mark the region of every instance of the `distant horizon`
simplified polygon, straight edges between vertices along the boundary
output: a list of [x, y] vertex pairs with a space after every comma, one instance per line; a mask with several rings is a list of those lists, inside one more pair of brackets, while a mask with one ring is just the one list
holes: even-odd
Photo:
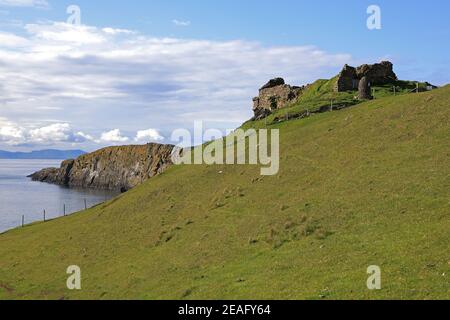
[[13, 151], [2, 149], [0, 149], [0, 152], [17, 153], [28, 153], [26, 154], [38, 152], [55, 151], [61, 151], [65, 152], [74, 151], [78, 151], [87, 153], [87, 152], [81, 149], [58, 149], [50, 148], [47, 148], [43, 149], [39, 149], [27, 151]]
[[13, 152], [5, 150], [0, 150], [0, 159], [5, 160], [51, 160], [49, 159], [58, 160], [64, 160], [72, 158], [76, 158], [84, 154], [87, 154], [88, 152], [79, 149], [75, 150], [68, 150], [48, 149], [39, 150], [27, 151], [24, 152], [20, 151], [13, 151]]

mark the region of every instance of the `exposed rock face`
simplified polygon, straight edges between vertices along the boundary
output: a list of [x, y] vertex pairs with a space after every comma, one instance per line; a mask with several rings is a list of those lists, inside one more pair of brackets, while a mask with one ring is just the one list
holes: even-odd
[[358, 99], [363, 100], [370, 100], [372, 99], [371, 86], [368, 76], [364, 76], [360, 81], [359, 84], [358, 95]]
[[260, 90], [262, 90], [271, 88], [279, 86], [285, 85], [285, 80], [282, 78], [276, 78], [269, 80], [269, 82], [262, 87], [261, 88]]
[[254, 117], [253, 120], [260, 120], [265, 118], [269, 116], [272, 112], [273, 111], [269, 109], [261, 108], [258, 107], [253, 109], [254, 113]]
[[340, 74], [337, 81], [336, 86], [336, 91], [339, 92], [354, 90], [358, 88], [358, 84], [359, 82], [356, 71], [356, 68], [350, 66], [346, 64]]
[[272, 111], [283, 108], [289, 105], [297, 100], [301, 94], [303, 88], [294, 86], [286, 85], [284, 80], [281, 78], [276, 78], [271, 80], [265, 85], [261, 88], [259, 92], [259, 96], [253, 99], [253, 109], [255, 116], [254, 120], [258, 120], [264, 118], [269, 115]]
[[382, 85], [391, 83], [397, 80], [399, 80], [393, 70], [393, 63], [386, 61], [377, 64], [369, 65], [366, 64], [356, 68], [346, 65], [344, 67], [339, 76], [336, 84], [335, 91], [338, 92], [350, 91], [355, 90], [359, 88], [359, 83], [362, 78], [366, 77], [370, 84], [375, 85]]
[[172, 164], [171, 157], [174, 146], [169, 145], [151, 144], [146, 145], [136, 146], [111, 147], [102, 149], [93, 153], [84, 155], [74, 160], [67, 160], [62, 163], [60, 168], [48, 168], [35, 173], [29, 176], [35, 181], [47, 182], [72, 187], [93, 188], [102, 189], [126, 191], [142, 183], [146, 180], [165, 171]]
[[393, 64], [388, 61], [384, 61], [378, 64], [368, 65], [366, 64], [361, 66], [356, 69], [358, 79], [359, 78], [361, 79], [366, 76], [373, 85], [382, 85], [391, 83], [398, 80], [396, 75], [393, 70]]
[[56, 168], [47, 168], [33, 174], [29, 176], [34, 181], [39, 181], [51, 183], [55, 184], [59, 184], [58, 181], [59, 181], [58, 177], [61, 171], [63, 170]]

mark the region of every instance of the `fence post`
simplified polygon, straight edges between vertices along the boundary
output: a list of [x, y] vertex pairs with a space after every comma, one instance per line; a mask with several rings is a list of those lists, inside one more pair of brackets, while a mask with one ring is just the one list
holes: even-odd
[[43, 213], [43, 221], [46, 222], [46, 211], [44, 208]]
[[23, 214], [22, 217], [22, 229], [24, 226], [25, 218]]
[[396, 96], [396, 86], [394, 86], [394, 96]]
[[85, 198], [84, 201], [85, 210], [87, 210], [87, 202]]
[[63, 208], [64, 216], [66, 216], [66, 205], [64, 204]]

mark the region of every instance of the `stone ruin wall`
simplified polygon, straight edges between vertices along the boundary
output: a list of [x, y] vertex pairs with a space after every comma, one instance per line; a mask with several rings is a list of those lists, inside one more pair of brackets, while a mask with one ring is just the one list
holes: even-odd
[[[346, 64], [338, 76], [334, 90], [336, 92], [358, 91], [358, 98], [362, 100], [371, 99], [371, 86], [388, 84], [399, 80], [393, 70], [393, 64], [387, 60], [373, 65], [364, 64], [356, 68]], [[264, 118], [271, 114], [275, 110], [284, 108], [294, 103], [299, 99], [306, 87], [299, 87], [287, 85], [283, 78], [276, 78], [271, 80], [259, 90], [259, 96], [253, 99], [253, 110], [255, 115], [253, 120], [259, 120]]]
[[[366, 78], [368, 85], [382, 85], [391, 83], [398, 80], [396, 75], [393, 70], [393, 64], [388, 61], [383, 61], [383, 62], [371, 65], [365, 64], [356, 68], [352, 67], [346, 64], [338, 77], [335, 88], [335, 92], [341, 92], [357, 90], [361, 88], [360, 83], [361, 79]], [[365, 91], [369, 88], [364, 88]]]
[[304, 88], [287, 85], [284, 80], [280, 78], [276, 78], [269, 81], [266, 85], [261, 88], [259, 92], [259, 96], [253, 99], [253, 109], [256, 118], [261, 118], [266, 116], [272, 112], [278, 109], [284, 108], [293, 103], [297, 101], [301, 94]]

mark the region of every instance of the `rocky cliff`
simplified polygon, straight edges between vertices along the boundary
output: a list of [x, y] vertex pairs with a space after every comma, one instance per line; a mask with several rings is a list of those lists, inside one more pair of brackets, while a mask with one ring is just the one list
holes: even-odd
[[301, 93], [304, 88], [292, 86], [285, 84], [284, 79], [280, 78], [276, 78], [271, 80], [259, 90], [259, 96], [253, 99], [253, 109], [255, 116], [255, 120], [261, 119], [265, 117], [269, 114], [275, 110], [286, 107], [296, 101], [300, 97]]
[[91, 188], [126, 191], [140, 184], [150, 178], [161, 173], [171, 165], [171, 155], [174, 147], [170, 145], [148, 144], [148, 145], [113, 147], [105, 148], [89, 154], [83, 155], [74, 160], [67, 160], [62, 163], [60, 168], [50, 168], [44, 169], [29, 176], [34, 181], [38, 181], [73, 187]]
[[369, 83], [373, 85], [384, 85], [399, 80], [393, 70], [393, 64], [388, 61], [383, 61], [383, 62], [371, 65], [365, 64], [355, 68], [348, 65], [345, 65], [343, 69], [339, 75], [336, 84], [335, 91], [340, 92], [349, 91], [357, 89], [361, 87], [359, 83], [365, 77], [365, 82]]

